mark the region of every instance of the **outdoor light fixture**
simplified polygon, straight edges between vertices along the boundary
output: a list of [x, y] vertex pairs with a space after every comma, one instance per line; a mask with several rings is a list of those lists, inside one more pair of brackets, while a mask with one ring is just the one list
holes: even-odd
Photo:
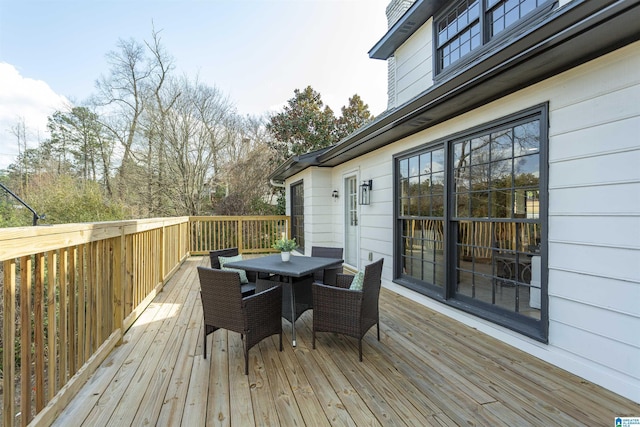
[[363, 205], [369, 205], [370, 203], [370, 195], [372, 188], [372, 180], [367, 180], [369, 181], [363, 181], [363, 182], [360, 187], [360, 204]]
[[337, 199], [339, 196], [338, 190], [333, 190], [332, 194], [332, 198]]

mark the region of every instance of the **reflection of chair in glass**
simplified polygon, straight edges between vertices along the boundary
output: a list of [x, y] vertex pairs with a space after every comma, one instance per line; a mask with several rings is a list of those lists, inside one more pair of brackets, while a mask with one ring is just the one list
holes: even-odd
[[513, 278], [513, 273], [511, 267], [511, 261], [501, 256], [498, 255], [494, 257], [495, 262], [496, 274], [497, 277], [504, 280], [499, 280], [499, 283], [501, 286], [506, 285], [508, 286], [512, 284], [508, 281]]
[[248, 374], [248, 350], [263, 339], [275, 334], [279, 334], [280, 345], [280, 351], [283, 351], [282, 336], [282, 323], [281, 319], [282, 289], [276, 286], [259, 293], [243, 298], [241, 293], [240, 282], [240, 276], [237, 272], [225, 271], [203, 267], [198, 267], [198, 271], [201, 288], [201, 297], [204, 319], [204, 359], [207, 354], [207, 335], [221, 328], [242, 334], [244, 347], [245, 375]]
[[[332, 285], [336, 283], [336, 278], [337, 274], [341, 274], [343, 271], [342, 265], [333, 267], [324, 269], [325, 270], [314, 273], [314, 281]], [[342, 259], [343, 255], [343, 248], [312, 246], [311, 253], [311, 257], [320, 257]]]
[[362, 283], [362, 290], [353, 290], [349, 288], [355, 276], [343, 274], [338, 274], [336, 286], [325, 285], [317, 283], [313, 283], [313, 300], [314, 304], [312, 346], [315, 350], [315, 342], [316, 332], [334, 332], [350, 336], [358, 339], [359, 355], [359, 360], [362, 361], [362, 338], [372, 326], [376, 325], [378, 342], [380, 340], [378, 303], [380, 290], [383, 258], [371, 264], [366, 266]]
[[529, 284], [531, 280], [531, 260], [529, 256], [522, 254], [517, 257], [515, 254], [496, 254], [494, 257], [496, 276], [500, 279], [498, 282], [501, 286], [514, 286], [516, 281], [522, 283]]

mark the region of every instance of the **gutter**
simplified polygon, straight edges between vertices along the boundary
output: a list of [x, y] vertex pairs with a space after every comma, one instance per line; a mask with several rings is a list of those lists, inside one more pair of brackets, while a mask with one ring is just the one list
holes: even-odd
[[483, 53], [450, 76], [442, 78], [433, 85], [400, 106], [386, 112], [335, 145], [320, 151], [290, 159], [274, 171], [269, 177], [281, 181], [298, 173], [310, 166], [334, 167], [443, 122], [601, 56], [634, 42], [640, 40], [640, 0], [611, 0], [606, 2], [587, 0], [575, 0], [560, 8], [555, 10], [535, 25], [500, 43], [504, 46], [495, 46]]
[[286, 187], [284, 183], [284, 181], [277, 182], [275, 179], [271, 178], [269, 180], [270, 185], [274, 187], [280, 188], [284, 188]]

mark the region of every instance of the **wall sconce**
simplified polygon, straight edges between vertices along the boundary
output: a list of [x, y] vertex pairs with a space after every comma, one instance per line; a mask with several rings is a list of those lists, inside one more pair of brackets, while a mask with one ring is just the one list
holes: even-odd
[[370, 203], [370, 195], [372, 188], [372, 180], [368, 180], [363, 182], [360, 187], [360, 204], [363, 205], [369, 205]]
[[335, 199], [337, 199], [339, 196], [338, 190], [333, 190], [331, 197]]

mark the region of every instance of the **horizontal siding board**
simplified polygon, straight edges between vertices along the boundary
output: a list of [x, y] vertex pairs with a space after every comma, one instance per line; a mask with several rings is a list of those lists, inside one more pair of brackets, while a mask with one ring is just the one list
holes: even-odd
[[[577, 301], [583, 304], [597, 306], [609, 310], [624, 313], [630, 313], [635, 316], [639, 316], [640, 309], [637, 304], [640, 299], [640, 283], [618, 280], [607, 277], [600, 277], [566, 271], [551, 269], [549, 273], [549, 297], [557, 297]], [[617, 326], [626, 328], [625, 323]]]
[[640, 364], [637, 359], [638, 351], [636, 347], [610, 339], [604, 336], [594, 334], [590, 332], [557, 322], [550, 322], [550, 340], [554, 345], [583, 359], [582, 364], [585, 359], [598, 365], [604, 370], [608, 367], [613, 370], [632, 378], [637, 381], [640, 377]]
[[625, 248], [640, 249], [640, 216], [616, 217], [615, 220], [607, 216], [557, 216], [549, 218], [549, 229], [553, 231], [553, 241], [567, 243], [572, 242], [581, 244], [618, 247]]
[[[640, 99], [640, 85], [636, 85], [605, 94], [558, 109], [552, 110], [552, 135], [561, 134], [579, 129], [605, 124], [640, 115], [640, 104], [637, 99]], [[594, 114], [593, 111], [598, 111], [598, 114]]]
[[431, 25], [431, 20], [425, 25], [424, 25], [409, 38], [395, 53], [395, 62], [396, 66], [395, 75], [395, 82], [397, 102], [401, 104], [414, 97], [428, 88], [433, 85], [432, 45], [431, 40], [432, 36]]
[[[606, 59], [591, 61], [564, 73], [551, 80], [555, 86], [552, 90], [556, 91], [549, 96], [552, 100], [552, 109], [560, 109], [567, 106], [584, 102], [603, 95], [623, 90], [628, 87], [640, 84], [640, 75], [637, 71], [640, 67], [640, 58], [637, 54], [638, 43], [635, 43], [606, 56]], [[594, 117], [591, 113], [589, 117]]]
[[609, 153], [624, 152], [631, 150], [638, 150], [639, 146], [640, 124], [640, 115], [631, 117], [593, 127], [579, 129], [560, 135], [552, 136], [549, 151], [550, 163], [554, 163], [588, 156], [596, 156]]
[[554, 164], [550, 171], [549, 180], [553, 183], [561, 183], [562, 186], [569, 186], [600, 185], [604, 183], [631, 182], [640, 183], [640, 145], [636, 151], [621, 152], [577, 159]]
[[[640, 313], [625, 313], [591, 305], [584, 304], [574, 300], [570, 300], [556, 297], [552, 299], [554, 308], [553, 312], [552, 321], [589, 331], [597, 335], [604, 336], [612, 340], [621, 342], [636, 348], [640, 352]], [[621, 324], [628, 325], [624, 328], [614, 327]]]
[[549, 268], [578, 272], [603, 277], [615, 278], [632, 282], [640, 283], [640, 251], [614, 248], [576, 245], [551, 242], [549, 246]]
[[[581, 215], [592, 215], [596, 214], [611, 215], [637, 215], [640, 210], [640, 197], [636, 197], [640, 192], [640, 183], [627, 183], [623, 184], [590, 187], [579, 187], [549, 188], [549, 216], [570, 214]], [[551, 183], [557, 185], [560, 183]]]

